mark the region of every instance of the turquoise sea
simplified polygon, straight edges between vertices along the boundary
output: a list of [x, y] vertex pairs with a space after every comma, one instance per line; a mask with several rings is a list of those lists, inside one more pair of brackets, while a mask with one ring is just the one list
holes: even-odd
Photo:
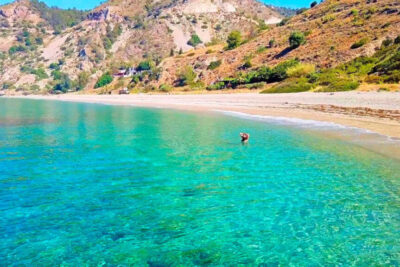
[[[155, 109], [35, 100], [0, 99], [0, 266], [281, 266], [400, 266], [400, 162], [375, 152], [345, 139], [331, 137], [329, 129], [317, 129], [318, 125], [299, 127], [266, 121], [246, 119], [217, 113], [200, 113]], [[238, 135], [243, 131], [251, 133], [250, 143], [242, 146]]]

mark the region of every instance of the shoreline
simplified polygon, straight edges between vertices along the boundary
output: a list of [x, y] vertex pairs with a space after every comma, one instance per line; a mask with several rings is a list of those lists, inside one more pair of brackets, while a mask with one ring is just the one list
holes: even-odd
[[326, 93], [269, 94], [265, 95], [253, 93], [223, 94], [201, 94], [185, 95], [149, 94], [127, 95], [81, 95], [77, 94], [51, 95], [5, 96], [9, 98], [18, 98], [90, 103], [156, 108], [165, 108], [192, 111], [214, 111], [237, 112], [253, 115], [277, 117], [334, 123], [348, 127], [359, 128], [395, 139], [400, 139], [400, 93], [365, 92], [354, 92]]

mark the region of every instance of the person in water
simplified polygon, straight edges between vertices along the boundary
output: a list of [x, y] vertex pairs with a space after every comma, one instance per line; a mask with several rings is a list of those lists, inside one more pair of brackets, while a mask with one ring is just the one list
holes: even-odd
[[248, 142], [248, 141], [250, 137], [251, 136], [247, 133], [240, 133], [241, 141], [241, 142], [245, 143]]

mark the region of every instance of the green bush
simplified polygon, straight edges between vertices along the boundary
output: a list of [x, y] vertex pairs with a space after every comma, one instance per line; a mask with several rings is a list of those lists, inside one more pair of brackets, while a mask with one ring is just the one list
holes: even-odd
[[262, 93], [292, 93], [309, 91], [309, 90], [313, 89], [314, 85], [308, 82], [306, 78], [303, 78], [299, 79], [290, 79], [274, 86], [261, 92]]
[[288, 67], [287, 73], [288, 77], [298, 77], [296, 78], [304, 77], [310, 74], [315, 72], [315, 65], [311, 64], [298, 64], [289, 68]]
[[173, 89], [172, 86], [171, 86], [167, 84], [162, 84], [159, 86], [159, 90], [163, 92], [168, 92], [172, 90]]
[[356, 41], [353, 45], [352, 43], [351, 49], [355, 49], [359, 48], [363, 46], [368, 42], [367, 38], [362, 38], [362, 39], [357, 42]]
[[286, 79], [287, 78], [288, 78], [287, 70], [290, 68], [295, 66], [299, 64], [299, 61], [296, 59], [291, 59], [293, 60], [288, 60], [281, 63], [272, 69], [272, 71], [268, 80], [268, 82], [272, 83], [273, 82], [278, 82]]
[[44, 69], [43, 68], [39, 68], [35, 70], [33, 70], [32, 69], [31, 74], [34, 74], [37, 78], [38, 80], [47, 79], [48, 77], [48, 76]]
[[36, 37], [35, 40], [36, 44], [41, 45], [43, 44], [43, 38], [41, 37]]
[[326, 87], [321, 88], [319, 91], [322, 92], [332, 92], [345, 91], [349, 91], [357, 89], [360, 85], [361, 84], [357, 81], [348, 79], [342, 79], [340, 80], [336, 80], [334, 81]]
[[354, 16], [358, 16], [359, 14], [359, 10], [355, 9], [352, 9], [351, 11], [351, 15]]
[[400, 35], [396, 37], [394, 41], [395, 44], [400, 44]]
[[256, 51], [256, 53], [261, 53], [267, 50], [267, 47], [263, 46], [259, 46]]
[[24, 73], [33, 74], [31, 73], [35, 70], [31, 69], [33, 68], [27, 65], [24, 65], [20, 67], [20, 71]]
[[330, 14], [325, 16], [322, 18], [322, 23], [325, 24], [329, 22], [331, 22], [335, 20], [336, 18], [334, 15]]
[[73, 83], [70, 79], [68, 75], [64, 73], [61, 73], [59, 80], [58, 78], [58, 83], [54, 86], [53, 91], [58, 91], [66, 93], [64, 92], [66, 92], [73, 87]]
[[121, 25], [118, 24], [112, 29], [110, 25], [107, 25], [106, 29], [106, 33], [107, 32], [105, 36], [103, 36], [103, 45], [106, 50], [109, 50], [117, 39], [120, 34], [122, 33], [122, 29]]
[[203, 90], [205, 87], [204, 83], [201, 81], [198, 81], [194, 82], [190, 84], [189, 83], [190, 89], [195, 90]]
[[384, 82], [389, 83], [399, 83], [400, 81], [400, 72], [399, 70], [395, 70], [390, 73], [390, 75], [383, 75]]
[[389, 73], [395, 70], [399, 70], [400, 68], [400, 51], [397, 51], [397, 52], [383, 60], [384, 61], [381, 61], [374, 67], [372, 71], [374, 72], [378, 72], [386, 74], [391, 74]]
[[305, 43], [306, 41], [304, 34], [300, 32], [292, 32], [289, 38], [289, 42], [290, 48], [294, 49], [299, 47]]
[[342, 82], [338, 82], [335, 86], [335, 84], [330, 86], [329, 89], [341, 90], [343, 91], [356, 90], [360, 85], [361, 84], [357, 81], [351, 81], [345, 82], [347, 81], [340, 81]]
[[187, 43], [189, 45], [195, 47], [200, 44], [202, 43], [202, 42], [200, 38], [197, 34], [193, 34], [190, 39]]
[[207, 89], [208, 90], [218, 90], [225, 89], [226, 87], [226, 83], [222, 81], [218, 81], [220, 82], [217, 82], [213, 84], [208, 86]]
[[26, 46], [31, 46], [32, 45], [32, 41], [31, 38], [26, 38], [25, 43]]
[[353, 75], [353, 74], [358, 76], [363, 75], [365, 75], [369, 73], [375, 65], [377, 61], [375, 58], [367, 57], [359, 57], [347, 63], [341, 65], [336, 68], [337, 70], [345, 73], [349, 75]]
[[242, 66], [243, 69], [248, 69], [252, 67], [252, 64], [250, 59], [246, 59], [248, 60], [245, 60], [244, 64]]
[[216, 60], [218, 61], [214, 61], [210, 63], [207, 69], [212, 70], [216, 69], [217, 68], [221, 65], [222, 61], [220, 60]]
[[110, 73], [106, 73], [102, 75], [98, 80], [95, 85], [95, 87], [96, 89], [102, 87], [103, 87], [109, 84], [113, 81], [113, 78], [111, 74]]
[[269, 28], [269, 27], [265, 22], [265, 21], [261, 19], [259, 20], [258, 21], [258, 27], [260, 31], [268, 30]]
[[61, 79], [62, 75], [61, 71], [57, 70], [55, 70], [51, 72], [51, 76], [52, 76], [54, 80], [58, 80]]
[[242, 37], [241, 32], [234, 30], [236, 31], [232, 31], [228, 36], [227, 41], [228, 46], [226, 48], [230, 50], [235, 48], [242, 44]]
[[196, 77], [197, 79], [197, 74], [196, 74], [191, 66], [186, 66], [182, 69], [181, 69], [178, 75], [178, 80], [177, 82], [179, 86], [183, 86], [190, 85], [194, 84]]
[[25, 47], [21, 45], [16, 45], [18, 46], [13, 46], [9, 48], [9, 54], [12, 55], [19, 52], [25, 52], [26, 50], [26, 48]]
[[104, 38], [103, 36], [103, 45], [106, 50], [112, 49], [111, 48], [113, 43], [112, 42], [106, 35]]
[[77, 90], [83, 90], [85, 88], [89, 81], [90, 74], [88, 72], [82, 71], [84, 72], [79, 73], [77, 81]]
[[288, 78], [287, 71], [290, 68], [299, 64], [298, 60], [294, 59], [280, 63], [272, 69], [266, 66], [260, 67], [247, 73], [240, 73], [234, 78], [227, 78], [209, 87], [210, 90], [213, 90], [227, 88], [235, 88], [240, 85], [246, 84], [250, 84], [264, 82], [270, 83], [277, 82], [284, 80]]
[[49, 66], [49, 68], [55, 70], [59, 70], [60, 69], [60, 65], [56, 63], [51, 63]]
[[150, 60], [146, 60], [141, 62], [140, 62], [137, 67], [137, 70], [140, 71], [148, 71], [152, 69], [154, 65], [154, 64], [155, 63]]

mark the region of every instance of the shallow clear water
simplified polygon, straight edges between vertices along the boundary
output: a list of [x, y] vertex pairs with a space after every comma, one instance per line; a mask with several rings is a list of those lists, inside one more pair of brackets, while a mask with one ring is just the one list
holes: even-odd
[[[376, 154], [358, 146], [303, 129], [213, 114], [184, 113], [175, 111], [46, 101], [0, 99], [0, 265], [49, 266], [59, 265], [70, 266], [90, 265], [123, 266], [179, 266], [209, 265], [282, 266], [353, 265], [361, 266], [382, 265], [400, 266], [400, 165], [398, 161]], [[240, 144], [238, 133], [242, 131], [251, 132], [251, 142], [247, 145]]]

